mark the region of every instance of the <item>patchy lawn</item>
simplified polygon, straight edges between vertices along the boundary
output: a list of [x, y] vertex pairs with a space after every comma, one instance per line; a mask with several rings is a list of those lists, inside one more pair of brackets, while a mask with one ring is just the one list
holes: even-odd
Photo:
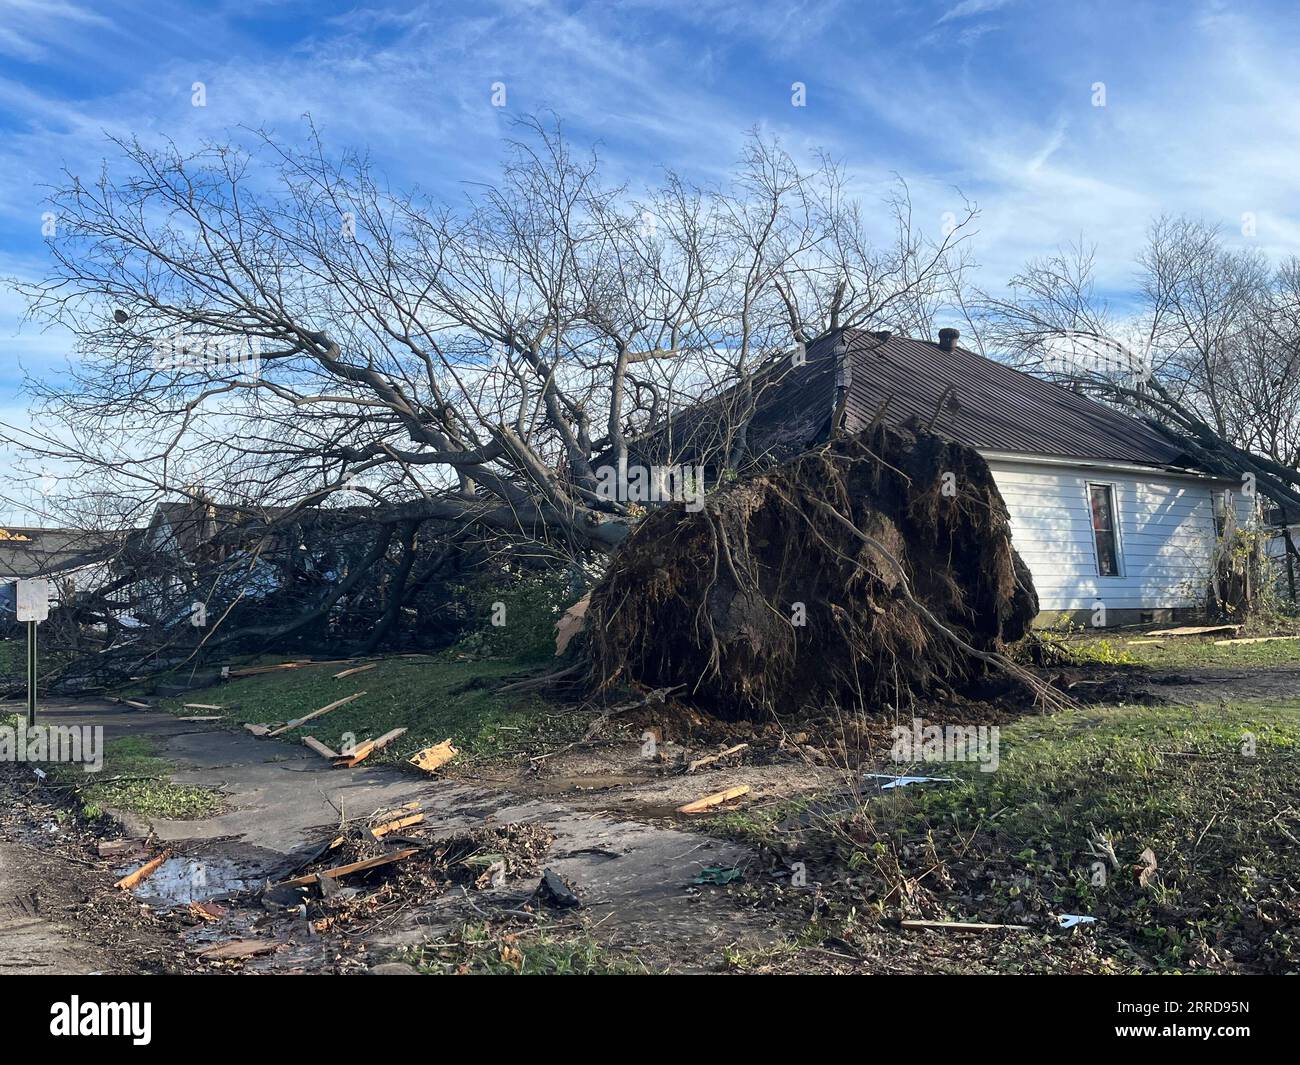
[[[375, 661], [373, 669], [337, 680], [334, 675], [354, 666], [371, 664], [330, 662], [232, 680], [160, 701], [165, 710], [183, 715], [221, 714], [233, 723], [286, 723], [351, 694], [365, 692], [364, 696], [284, 735], [284, 739], [299, 743], [303, 735], [311, 735], [338, 751], [344, 746], [347, 733], [360, 742], [402, 726], [410, 732], [368, 760], [373, 763], [402, 761], [415, 751], [448, 738], [467, 756], [484, 758], [536, 752], [542, 744], [554, 744], [581, 733], [589, 718], [557, 707], [530, 694], [499, 694], [494, 690], [522, 668], [520, 661], [505, 659], [462, 660], [451, 653], [409, 658], [395, 657]], [[183, 703], [218, 704], [223, 711], [183, 709]]]
[[1059, 639], [1077, 658], [1081, 664], [1116, 665], [1140, 665], [1163, 669], [1240, 668], [1264, 668], [1300, 664], [1300, 623], [1292, 622], [1286, 625], [1250, 630], [1242, 634], [1251, 637], [1264, 636], [1295, 635], [1295, 639], [1281, 639], [1260, 643], [1217, 644], [1228, 634], [1155, 638], [1138, 631], [1123, 634], [1075, 633], [1063, 638], [1056, 634], [1044, 633], [1048, 638]]
[[142, 816], [179, 820], [201, 819], [217, 813], [223, 807], [220, 795], [211, 789], [172, 782], [169, 777], [175, 767], [167, 760], [157, 755], [152, 740], [136, 737], [125, 737], [105, 743], [101, 772], [86, 775], [81, 766], [54, 765], [50, 770], [51, 783], [56, 786], [72, 789], [81, 806], [82, 815], [93, 822], [109, 808], [131, 812]]
[[443, 937], [403, 951], [396, 959], [415, 967], [420, 973], [434, 975], [625, 975], [647, 973], [645, 966], [600, 943], [584, 930], [570, 927], [552, 928], [545, 926], [504, 928], [485, 921], [463, 924]]
[[[716, 826], [776, 850], [786, 867], [803, 860], [816, 891], [781, 891], [781, 908], [805, 906], [821, 937], [875, 971], [1288, 972], [1300, 964], [1300, 897], [1295, 884], [1295, 856], [1300, 847], [1300, 699], [1216, 706], [1095, 708], [1024, 719], [1001, 730], [1001, 767], [989, 774], [966, 762], [924, 766], [921, 772], [959, 779], [954, 784], [910, 787], [834, 806], [782, 841], [768, 818], [756, 825], [735, 814]], [[1028, 925], [1028, 932], [957, 933], [899, 930], [899, 918]], [[787, 971], [800, 965], [789, 958], [748, 959], [742, 968]], [[1056, 926], [1058, 914], [1091, 915], [1097, 923], [1063, 933]], [[789, 954], [795, 958], [807, 937], [794, 937]]]

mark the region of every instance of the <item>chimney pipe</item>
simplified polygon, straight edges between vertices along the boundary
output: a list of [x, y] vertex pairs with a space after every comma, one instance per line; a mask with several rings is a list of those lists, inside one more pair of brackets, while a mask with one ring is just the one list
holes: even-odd
[[954, 328], [944, 328], [939, 330], [939, 346], [942, 351], [951, 352], [954, 348], [956, 342], [960, 335], [959, 331]]

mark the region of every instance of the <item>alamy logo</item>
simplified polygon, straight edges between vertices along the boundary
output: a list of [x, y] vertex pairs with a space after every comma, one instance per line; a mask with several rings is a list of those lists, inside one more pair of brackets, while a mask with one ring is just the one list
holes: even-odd
[[151, 1040], [151, 1003], [113, 1003], [83, 1002], [74, 994], [68, 1002], [56, 1002], [51, 1005], [50, 1033], [54, 1036], [102, 1036], [131, 1037], [134, 1045], [141, 1046], [148, 1045]]
[[896, 726], [892, 729], [893, 741], [891, 756], [894, 761], [900, 763], [935, 762], [979, 762], [981, 772], [994, 772], [999, 766], [1000, 730], [998, 726], [924, 725], [922, 720], [914, 718], [910, 727]]
[[687, 512], [697, 512], [703, 509], [705, 476], [703, 466], [674, 465], [658, 466], [628, 465], [624, 459], [618, 466], [602, 465], [596, 469], [596, 494], [603, 500], [625, 502], [684, 502]]
[[85, 773], [99, 772], [102, 768], [103, 756], [103, 726], [58, 726], [50, 725], [18, 726], [0, 725], [0, 762], [49, 763], [82, 764]]

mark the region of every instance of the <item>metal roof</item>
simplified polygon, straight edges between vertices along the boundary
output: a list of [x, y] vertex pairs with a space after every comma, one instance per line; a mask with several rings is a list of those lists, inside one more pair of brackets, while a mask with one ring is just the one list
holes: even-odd
[[[1146, 425], [1088, 397], [957, 346], [946, 352], [938, 343], [850, 328], [826, 335], [809, 345], [803, 364], [795, 365], [789, 355], [780, 356], [752, 378], [755, 411], [748, 427], [748, 454], [783, 460], [799, 453], [828, 434], [833, 413], [842, 399], [845, 429], [854, 433], [878, 419], [895, 426], [916, 418], [920, 425], [978, 450], [1163, 467], [1196, 468], [1181, 447]], [[654, 461], [699, 461], [704, 455], [716, 455], [720, 425], [732, 423], [740, 404], [738, 385], [720, 395], [675, 413], [668, 423], [629, 444], [632, 455]]]

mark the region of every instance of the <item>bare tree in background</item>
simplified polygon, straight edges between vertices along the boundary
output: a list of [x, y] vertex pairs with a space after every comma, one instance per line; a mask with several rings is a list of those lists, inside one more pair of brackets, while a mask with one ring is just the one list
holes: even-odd
[[1011, 281], [1007, 297], [981, 296], [975, 305], [986, 345], [1010, 355], [1026, 368], [1093, 393], [1164, 431], [1211, 469], [1237, 478], [1250, 473], [1261, 491], [1280, 504], [1300, 509], [1300, 261], [1290, 259], [1273, 268], [1262, 253], [1227, 248], [1218, 229], [1190, 219], [1163, 217], [1153, 223], [1137, 265], [1139, 305], [1117, 312], [1096, 292], [1093, 249], [1079, 244], [1032, 262]]

